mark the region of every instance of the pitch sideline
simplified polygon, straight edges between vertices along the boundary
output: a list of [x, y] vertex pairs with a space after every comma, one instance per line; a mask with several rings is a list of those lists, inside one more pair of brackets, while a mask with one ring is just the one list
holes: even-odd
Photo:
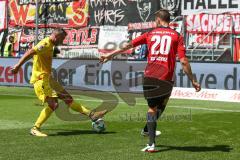
[[[186, 107], [182, 106], [167, 106], [171, 108], [185, 109], [200, 110], [212, 111], [223, 112], [236, 112], [240, 113], [240, 110], [231, 110], [227, 109], [213, 108], [206, 108], [198, 107], [184, 106]], [[23, 97], [27, 97], [36, 98], [36, 96], [28, 95], [11, 94], [10, 94], [0, 94], [0, 96], [10, 96]], [[90, 100], [78, 98], [75, 99], [78, 100], [89, 102], [87, 101], [96, 102], [102, 102], [102, 100]], [[136, 105], [146, 105], [146, 103], [136, 103]], [[126, 103], [124, 101], [120, 101], [117, 103], [124, 104]], [[114, 100], [106, 100], [104, 101], [108, 101], [110, 102]], [[80, 96], [78, 95], [72, 95], [75, 96]]]

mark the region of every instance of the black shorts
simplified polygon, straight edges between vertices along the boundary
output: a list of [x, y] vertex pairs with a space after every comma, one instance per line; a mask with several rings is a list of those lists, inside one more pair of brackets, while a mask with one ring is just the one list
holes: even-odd
[[143, 81], [143, 90], [144, 96], [147, 101], [148, 105], [150, 108], [157, 107], [161, 107], [170, 96], [173, 88], [173, 81], [168, 81], [160, 80], [155, 78], [149, 77], [144, 77]]

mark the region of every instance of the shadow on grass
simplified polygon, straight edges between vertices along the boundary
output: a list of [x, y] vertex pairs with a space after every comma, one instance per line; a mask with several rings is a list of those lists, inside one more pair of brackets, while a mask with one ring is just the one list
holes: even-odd
[[228, 145], [222, 145], [206, 146], [175, 146], [163, 145], [159, 145], [156, 147], [160, 147], [164, 149], [160, 149], [159, 152], [169, 151], [174, 150], [184, 151], [195, 152], [213, 152], [217, 151], [222, 152], [229, 152], [234, 149], [232, 148]]
[[66, 131], [60, 131], [56, 133], [52, 134], [49, 134], [49, 136], [72, 136], [77, 135], [92, 134], [96, 134], [103, 135], [110, 134], [114, 134], [117, 132], [106, 132], [98, 133], [94, 131], [90, 130], [70, 130]]

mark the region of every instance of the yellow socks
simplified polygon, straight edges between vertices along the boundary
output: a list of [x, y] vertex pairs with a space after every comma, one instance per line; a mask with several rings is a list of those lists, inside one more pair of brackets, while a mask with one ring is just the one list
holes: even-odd
[[75, 102], [74, 100], [69, 106], [69, 107], [75, 111], [79, 112], [88, 116], [90, 115], [91, 111], [86, 108], [80, 104]]
[[[35, 127], [40, 128], [45, 121], [49, 118], [53, 111], [49, 106], [45, 106], [47, 107], [44, 107], [39, 116], [34, 126], [37, 126]], [[88, 116], [90, 115], [91, 111], [86, 108], [80, 104], [79, 104], [74, 101], [68, 106], [75, 111], [79, 112]]]
[[48, 119], [53, 111], [49, 106], [46, 106], [41, 112], [36, 122], [35, 121], [35, 126], [38, 128], [40, 128], [44, 122]]

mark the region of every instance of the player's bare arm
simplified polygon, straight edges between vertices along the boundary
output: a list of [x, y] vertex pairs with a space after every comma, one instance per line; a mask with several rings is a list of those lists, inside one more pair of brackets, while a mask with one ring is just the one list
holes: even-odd
[[187, 57], [183, 57], [185, 58], [181, 58], [180, 60], [182, 67], [184, 71], [187, 75], [190, 80], [191, 80], [192, 84], [196, 91], [197, 92], [199, 92], [201, 90], [201, 86], [200, 85], [195, 79], [193, 76], [190, 64]]
[[14, 74], [18, 73], [20, 67], [27, 61], [33, 57], [36, 53], [33, 49], [29, 49], [31, 50], [28, 50], [18, 62], [17, 64], [12, 67], [12, 73]]
[[112, 53], [105, 55], [100, 56], [99, 62], [100, 61], [101, 63], [105, 63], [110, 60], [115, 56], [119, 54], [122, 54], [122, 52], [126, 51], [133, 48], [133, 46], [131, 42], [129, 43], [128, 43], [122, 48], [118, 50], [112, 52]]

